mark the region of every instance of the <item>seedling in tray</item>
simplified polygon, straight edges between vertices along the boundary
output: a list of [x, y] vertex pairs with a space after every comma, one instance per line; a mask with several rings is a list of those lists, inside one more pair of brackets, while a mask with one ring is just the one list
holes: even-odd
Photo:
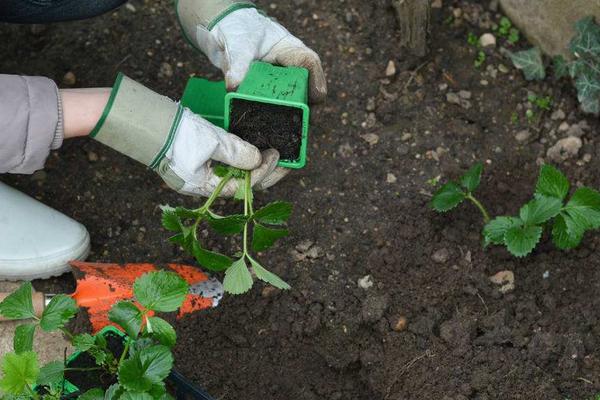
[[535, 189], [534, 198], [520, 208], [519, 216], [501, 216], [491, 219], [483, 204], [472, 195], [480, 183], [483, 164], [477, 163], [460, 178], [459, 182], [449, 182], [442, 186], [433, 196], [431, 207], [439, 212], [447, 212], [466, 200], [474, 204], [481, 212], [485, 225], [482, 233], [485, 245], [504, 245], [510, 253], [517, 257], [522, 257], [531, 253], [541, 239], [544, 228], [551, 229], [552, 240], [559, 249], [575, 248], [579, 245], [586, 231], [600, 228], [600, 192], [584, 186], [576, 189], [570, 199], [566, 200], [570, 187], [568, 180], [559, 170], [549, 165], [542, 166]]

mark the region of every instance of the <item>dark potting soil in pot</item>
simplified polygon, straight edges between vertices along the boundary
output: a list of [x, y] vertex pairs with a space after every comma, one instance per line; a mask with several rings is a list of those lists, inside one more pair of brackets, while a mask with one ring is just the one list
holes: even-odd
[[229, 131], [262, 150], [273, 148], [279, 151], [281, 160], [295, 160], [299, 158], [302, 134], [302, 112], [301, 108], [281, 106], [272, 104], [236, 99], [232, 99]]
[[[83, 393], [92, 388], [101, 388], [105, 390], [113, 384], [117, 382], [116, 376], [110, 374], [103, 370], [84, 371], [76, 370], [66, 370], [64, 378], [80, 389], [79, 390]], [[114, 333], [110, 332], [105, 335], [107, 346], [110, 352], [118, 359], [121, 355], [124, 349], [123, 338]], [[97, 367], [95, 360], [92, 356], [87, 353], [81, 353], [76, 359], [68, 363], [67, 368], [93, 368]]]

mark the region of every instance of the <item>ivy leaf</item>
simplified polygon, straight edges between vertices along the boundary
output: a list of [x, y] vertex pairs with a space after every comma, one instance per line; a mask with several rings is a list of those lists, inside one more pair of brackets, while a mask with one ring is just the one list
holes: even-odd
[[31, 323], [29, 324], [24, 324], [17, 326], [14, 333], [13, 342], [14, 351], [18, 354], [29, 351], [32, 351], [33, 347], [33, 343], [36, 324]]
[[289, 284], [288, 284], [275, 274], [267, 270], [259, 263], [251, 257], [248, 257], [255, 273], [257, 278], [261, 280], [270, 284], [275, 287], [283, 290], [287, 290], [291, 288]]
[[476, 190], [480, 183], [481, 176], [483, 168], [483, 163], [479, 162], [474, 165], [461, 177], [460, 182], [461, 186], [466, 189], [466, 191], [470, 193]]
[[209, 225], [218, 233], [224, 235], [238, 234], [243, 230], [246, 223], [249, 217], [239, 214], [223, 217], [217, 215], [213, 213], [208, 213], [207, 216]]
[[545, 77], [545, 70], [540, 49], [536, 47], [530, 49], [512, 53], [509, 55], [515, 67], [523, 71], [526, 80], [543, 80]]
[[288, 235], [289, 233], [287, 229], [276, 229], [268, 228], [258, 223], [255, 223], [253, 229], [252, 246], [253, 250], [258, 252], [266, 250], [274, 244], [276, 240], [284, 237]]
[[552, 239], [554, 244], [560, 249], [564, 250], [574, 248], [578, 246], [581, 241], [583, 237], [583, 232], [577, 232], [567, 227], [566, 218], [571, 218], [561, 213], [555, 218], [552, 230]]
[[234, 262], [225, 272], [225, 277], [223, 281], [223, 286], [225, 291], [231, 294], [241, 294], [246, 292], [253, 286], [253, 280], [243, 257]]
[[61, 328], [72, 318], [77, 314], [78, 308], [74, 299], [67, 295], [60, 294], [53, 297], [48, 305], [44, 310], [40, 322], [40, 326], [43, 330], [49, 332]]
[[578, 76], [575, 82], [575, 86], [577, 90], [577, 96], [584, 112], [596, 114], [600, 111], [600, 80], [597, 75], [593, 75], [592, 73], [583, 73]]
[[76, 350], [82, 352], [88, 351], [89, 349], [95, 345], [95, 339], [92, 335], [85, 333], [79, 334], [73, 337], [72, 343]]
[[157, 271], [144, 274], [134, 282], [133, 289], [136, 300], [146, 308], [154, 311], [163, 312], [171, 312], [175, 311], [180, 307], [188, 293], [188, 283], [176, 273], [168, 271]]
[[558, 55], [553, 58], [553, 64], [554, 76], [557, 80], [567, 76], [569, 76], [569, 66], [567, 62], [563, 56], [562, 55]]
[[507, 230], [505, 236], [505, 243], [510, 253], [517, 257], [523, 257], [529, 254], [535, 247], [541, 238], [542, 232], [542, 227], [538, 226], [527, 226], [516, 226]]
[[22, 393], [27, 385], [33, 385], [36, 381], [39, 374], [39, 367], [36, 353], [32, 352], [24, 352], [20, 354], [12, 353], [8, 353], [3, 357], [1, 368], [4, 376], [0, 380], [0, 389], [6, 393], [18, 395]]
[[535, 193], [550, 197], [554, 197], [563, 200], [568, 193], [570, 185], [566, 177], [556, 168], [548, 164], [544, 164], [541, 168], [536, 186]]
[[142, 324], [142, 313], [138, 307], [130, 301], [120, 301], [114, 304], [108, 313], [108, 317], [110, 321], [115, 323], [124, 329], [128, 336], [134, 339], [138, 337]]
[[36, 384], [39, 385], [46, 386], [62, 382], [64, 379], [64, 373], [65, 367], [62, 361], [54, 361], [44, 365], [39, 371], [39, 373]]
[[103, 390], [99, 388], [94, 388], [87, 391], [80, 396], [79, 395], [78, 400], [104, 400], [105, 398], [105, 394]]
[[600, 27], [595, 22], [593, 16], [588, 16], [579, 20], [575, 25], [576, 34], [571, 41], [568, 48], [578, 57], [591, 57], [600, 56]]
[[520, 217], [525, 225], [538, 225], [543, 223], [558, 215], [562, 207], [562, 201], [558, 198], [539, 195], [537, 197], [529, 202], [520, 209]]
[[291, 214], [292, 210], [292, 204], [288, 202], [277, 201], [270, 203], [258, 210], [254, 214], [254, 219], [262, 223], [266, 224], [279, 225], [283, 225], [289, 218]]
[[145, 392], [151, 389], [153, 385], [159, 384], [166, 379], [172, 369], [173, 363], [173, 357], [170, 351], [166, 346], [160, 345], [156, 345], [141, 350], [135, 354], [132, 358], [123, 361], [119, 368], [119, 383], [129, 391]]
[[161, 318], [157, 317], [151, 317], [147, 319], [149, 323], [152, 327], [152, 333], [149, 333], [149, 335], [156, 339], [159, 343], [165, 346], [169, 347], [173, 347], [176, 342], [176, 333], [174, 329], [168, 322]]
[[193, 255], [201, 266], [209, 270], [217, 272], [225, 270], [231, 266], [234, 260], [225, 255], [215, 252], [204, 249], [200, 245], [197, 241], [193, 240], [192, 245], [192, 253]]
[[501, 216], [492, 220], [486, 224], [483, 230], [484, 241], [484, 245], [494, 244], [498, 245], [505, 244], [505, 236], [507, 231], [512, 228], [521, 226], [523, 223], [519, 218], [513, 217]]
[[27, 319], [35, 317], [32, 301], [32, 286], [30, 282], [24, 282], [19, 288], [4, 299], [0, 304], [0, 315], [1, 315], [9, 319]]
[[465, 194], [462, 190], [456, 183], [452, 182], [448, 182], [439, 189], [434, 195], [431, 202], [431, 207], [439, 212], [446, 212], [454, 208], [463, 201], [465, 200]]

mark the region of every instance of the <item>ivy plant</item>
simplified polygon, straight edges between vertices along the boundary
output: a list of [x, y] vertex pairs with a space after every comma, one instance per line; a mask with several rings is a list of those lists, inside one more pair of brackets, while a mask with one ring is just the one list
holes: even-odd
[[559, 249], [570, 249], [578, 246], [587, 231], [600, 228], [600, 193], [588, 187], [577, 188], [569, 199], [570, 184], [566, 177], [556, 168], [547, 164], [542, 166], [535, 188], [533, 199], [522, 206], [517, 216], [499, 216], [492, 219], [483, 205], [472, 195], [480, 183], [483, 165], [478, 163], [467, 171], [458, 182], [449, 182], [442, 186], [434, 195], [430, 206], [438, 212], [447, 212], [465, 201], [470, 201], [480, 210], [484, 221], [484, 227], [482, 232], [484, 245], [504, 245], [511, 254], [517, 257], [523, 257], [531, 253], [539, 242], [545, 228], [551, 232], [552, 240]]
[[[36, 316], [33, 309], [31, 282], [24, 283], [0, 303], [0, 314], [8, 319], [29, 321], [16, 328], [13, 340], [13, 351], [4, 355], [0, 363], [0, 399], [58, 400], [67, 395], [84, 400], [99, 399], [113, 400], [122, 399], [170, 399], [164, 383], [174, 365], [171, 349], [176, 343], [176, 333], [172, 326], [154, 312], [174, 312], [181, 306], [188, 292], [188, 285], [180, 276], [172, 272], [158, 271], [145, 274], [136, 280], [133, 287], [134, 300], [117, 302], [108, 313], [109, 320], [124, 331], [124, 348], [121, 354], [114, 354], [109, 350], [105, 336], [84, 333], [75, 335], [64, 326], [77, 314], [78, 308], [74, 300], [66, 295], [58, 295], [52, 298], [41, 317]], [[34, 332], [38, 329], [47, 332], [62, 331], [77, 351], [88, 354], [95, 360], [96, 366], [89, 368], [72, 368], [66, 360], [53, 361], [41, 366], [37, 354], [33, 349]], [[83, 393], [65, 393], [65, 372], [75, 370], [90, 372], [90, 376], [114, 376], [117, 382], [106, 390], [95, 388]]]
[[[261, 252], [271, 247], [279, 239], [289, 234], [286, 224], [292, 212], [292, 203], [279, 201], [273, 202], [255, 210], [250, 172], [220, 165], [215, 167], [215, 173], [222, 179], [211, 195], [200, 208], [193, 209], [163, 206], [162, 223], [165, 228], [175, 234], [168, 240], [181, 246], [185, 251], [194, 256], [199, 265], [211, 271], [225, 273], [223, 284], [225, 291], [232, 294], [241, 294], [247, 292], [253, 285], [253, 277], [249, 268], [251, 268], [257, 278], [280, 289], [290, 289], [289, 285], [279, 277], [262, 266], [252, 252]], [[205, 248], [198, 234], [201, 224], [207, 224], [215, 233], [223, 235], [242, 235], [242, 249], [231, 257]], [[232, 180], [238, 180], [238, 190], [233, 198], [243, 202], [243, 212], [230, 215], [220, 215], [212, 210], [213, 204], [223, 189]]]

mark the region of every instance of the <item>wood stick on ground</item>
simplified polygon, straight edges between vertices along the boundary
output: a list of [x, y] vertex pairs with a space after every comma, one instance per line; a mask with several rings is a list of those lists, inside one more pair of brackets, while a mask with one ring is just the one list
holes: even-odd
[[396, 16], [400, 29], [400, 44], [408, 48], [417, 56], [421, 57], [427, 54], [427, 39], [430, 26], [430, 0], [392, 0], [392, 5], [396, 12]]

